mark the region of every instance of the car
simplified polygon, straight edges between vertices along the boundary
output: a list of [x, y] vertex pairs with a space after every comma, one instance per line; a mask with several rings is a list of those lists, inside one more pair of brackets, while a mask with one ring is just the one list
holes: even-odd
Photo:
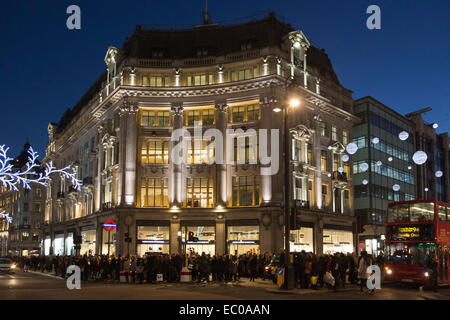
[[280, 262], [280, 258], [281, 257], [277, 256], [273, 258], [267, 266], [265, 266], [264, 272], [266, 277], [271, 279], [274, 282], [276, 282], [277, 276], [277, 271], [281, 266], [282, 268], [282, 263]]
[[5, 272], [10, 274], [14, 274], [14, 270], [15, 272], [16, 265], [11, 259], [7, 258], [0, 258], [0, 272]]

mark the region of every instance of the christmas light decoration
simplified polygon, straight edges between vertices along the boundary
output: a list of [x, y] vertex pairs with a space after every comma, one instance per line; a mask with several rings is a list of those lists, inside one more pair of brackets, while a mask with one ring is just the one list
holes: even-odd
[[73, 171], [70, 166], [60, 169], [55, 168], [50, 160], [46, 165], [44, 172], [37, 173], [37, 169], [42, 167], [37, 163], [38, 153], [34, 151], [31, 146], [28, 150], [28, 161], [24, 170], [25, 171], [18, 170], [14, 170], [14, 166], [9, 162], [14, 159], [7, 157], [7, 152], [10, 148], [5, 148], [5, 145], [0, 145], [0, 183], [10, 190], [18, 191], [18, 186], [21, 186], [26, 189], [31, 189], [30, 184], [35, 183], [45, 186], [47, 181], [51, 181], [50, 175], [52, 174], [59, 173], [72, 182], [72, 187], [80, 192], [82, 183], [76, 177], [76, 173], [69, 171]]
[[10, 214], [5, 214], [5, 211], [1, 211], [3, 212], [0, 212], [0, 216], [4, 218], [10, 223], [12, 223], [12, 218], [8, 215]]

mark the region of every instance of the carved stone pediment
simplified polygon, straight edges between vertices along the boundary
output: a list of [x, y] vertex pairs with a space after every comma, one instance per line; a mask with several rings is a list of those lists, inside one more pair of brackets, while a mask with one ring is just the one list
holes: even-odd
[[294, 138], [298, 139], [309, 140], [313, 135], [313, 131], [308, 128], [304, 125], [298, 125], [290, 130], [291, 133]]

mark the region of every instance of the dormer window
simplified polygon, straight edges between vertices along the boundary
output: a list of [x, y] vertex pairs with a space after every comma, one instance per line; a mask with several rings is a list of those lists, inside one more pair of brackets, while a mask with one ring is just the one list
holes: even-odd
[[154, 49], [152, 52], [152, 58], [163, 58], [164, 56], [164, 51], [161, 49]]
[[208, 56], [208, 50], [206, 49], [198, 49], [197, 52], [197, 57], [203, 57]]
[[246, 43], [242, 43], [241, 46], [241, 51], [247, 51], [252, 49], [252, 43], [250, 42], [244, 42]]

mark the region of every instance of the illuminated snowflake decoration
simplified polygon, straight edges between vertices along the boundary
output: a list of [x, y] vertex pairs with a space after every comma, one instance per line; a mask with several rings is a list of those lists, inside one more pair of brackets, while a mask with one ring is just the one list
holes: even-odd
[[365, 178], [363, 181], [362, 179], [362, 184], [365, 185], [369, 184], [368, 183], [368, 182]]
[[377, 161], [376, 164], [377, 166], [381, 166], [382, 165], [382, 161]]
[[374, 144], [378, 144], [379, 142], [379, 138], [378, 137], [374, 137], [372, 140], [373, 145]]
[[420, 165], [424, 164], [427, 160], [428, 156], [427, 155], [424, 151], [419, 150], [414, 153], [413, 158], [412, 158], [415, 164]]
[[81, 180], [76, 179], [76, 173], [74, 173], [70, 166], [60, 169], [56, 169], [53, 165], [52, 161], [49, 161], [46, 165], [44, 172], [39, 173], [35, 170], [41, 167], [37, 163], [38, 153], [34, 151], [31, 146], [28, 150], [28, 161], [24, 170], [25, 171], [15, 170], [10, 161], [14, 159], [7, 157], [7, 152], [9, 149], [2, 145], [0, 147], [0, 184], [6, 187], [10, 190], [18, 191], [18, 186], [21, 186], [26, 189], [31, 189], [30, 184], [35, 183], [45, 186], [47, 181], [51, 181], [50, 175], [53, 174], [58, 173], [62, 175], [67, 179], [71, 181], [73, 188], [79, 191], [81, 190]]
[[345, 162], [349, 161], [349, 156], [345, 154], [342, 156], [342, 161]]
[[389, 157], [388, 160], [390, 162], [394, 161], [393, 160], [393, 157]]
[[443, 176], [443, 172], [439, 170], [435, 172], [435, 176], [438, 178], [442, 177]]
[[431, 126], [435, 129], [439, 128], [438, 127], [438, 124], [436, 123], [435, 123]]
[[366, 163], [361, 163], [359, 166], [359, 168], [361, 172], [365, 172], [369, 169], [369, 165]]
[[394, 184], [393, 186], [393, 190], [397, 192], [398, 191], [400, 190], [400, 186], [398, 184]]
[[358, 146], [354, 143], [352, 142], [347, 145], [346, 150], [348, 154], [352, 155], [356, 153], [358, 149]]
[[398, 136], [400, 140], [404, 141], [408, 139], [409, 137], [409, 133], [405, 131], [401, 131], [403, 132], [400, 132]]

